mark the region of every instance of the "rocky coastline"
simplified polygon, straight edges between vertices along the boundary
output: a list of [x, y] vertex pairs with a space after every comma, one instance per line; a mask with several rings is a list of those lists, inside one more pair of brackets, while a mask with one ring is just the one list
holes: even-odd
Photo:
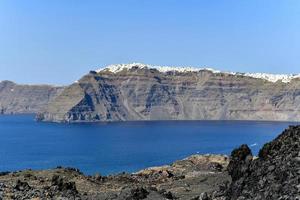
[[132, 174], [124, 173], [102, 177], [99, 173], [93, 176], [86, 176], [77, 169], [71, 168], [58, 167], [55, 169], [36, 171], [30, 170], [8, 173], [3, 172], [0, 177], [0, 195], [4, 199], [93, 199], [129, 199], [190, 199], [197, 198], [198, 195], [204, 192], [210, 192], [219, 188], [220, 184], [225, 181], [230, 181], [230, 176], [224, 171], [229, 162], [228, 156], [218, 155], [193, 155], [183, 160], [177, 161], [170, 165], [149, 168]]
[[230, 157], [222, 155], [194, 155], [182, 160], [177, 161], [170, 165], [149, 168], [132, 174], [123, 173], [115, 175], [105, 176], [98, 174], [91, 176], [86, 176], [77, 169], [71, 168], [58, 167], [55, 169], [35, 171], [33, 170], [27, 170], [15, 172], [4, 172], [0, 173], [0, 199], [75, 199], [98, 199], [137, 200], [142, 199], [155, 200], [166, 199], [209, 200], [232, 200], [236, 199], [240, 200], [251, 199], [262, 200], [267, 199], [295, 200], [300, 198], [300, 126], [291, 126], [275, 139], [263, 146], [259, 153], [258, 157], [254, 157], [247, 145], [242, 145], [238, 148], [233, 150]]

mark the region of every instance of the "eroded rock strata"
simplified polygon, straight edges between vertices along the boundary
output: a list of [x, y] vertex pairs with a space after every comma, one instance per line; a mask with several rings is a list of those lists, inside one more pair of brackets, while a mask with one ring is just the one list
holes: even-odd
[[46, 107], [47, 104], [54, 98], [62, 92], [63, 87], [58, 87], [47, 85], [22, 85], [9, 81], [0, 81], [0, 114], [8, 114], [31, 113], [35, 113], [39, 112]]
[[97, 71], [92, 71], [73, 84], [68, 87], [41, 112], [37, 116], [38, 120], [61, 122], [122, 121], [151, 120], [260, 120], [283, 121], [300, 121], [300, 81], [298, 76], [273, 76], [250, 74], [216, 72], [208, 69], [194, 70], [189, 69], [168, 71], [173, 69], [166, 68], [158, 69], [139, 64], [132, 64], [116, 70], [116, 66]]

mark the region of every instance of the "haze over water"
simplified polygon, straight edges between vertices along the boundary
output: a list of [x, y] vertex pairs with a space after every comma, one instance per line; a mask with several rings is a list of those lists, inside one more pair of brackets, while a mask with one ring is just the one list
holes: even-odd
[[39, 123], [34, 120], [34, 115], [4, 115], [0, 117], [0, 163], [1, 161], [0, 171], [12, 171], [24, 169], [43, 169], [52, 168], [58, 166], [64, 166], [75, 167], [87, 174], [92, 174], [99, 172], [102, 174], [111, 174], [125, 171], [132, 172], [148, 167], [169, 164], [176, 160], [184, 158], [190, 155], [198, 153], [203, 154], [209, 153], [218, 154], [230, 154], [232, 149], [244, 143], [249, 145], [256, 155], [263, 144], [273, 139], [287, 127], [297, 123], [281, 122], [226, 121], [189, 121], [181, 122], [176, 121], [172, 122], [168, 121], [154, 122], [129, 122], [107, 123], [75, 124]]

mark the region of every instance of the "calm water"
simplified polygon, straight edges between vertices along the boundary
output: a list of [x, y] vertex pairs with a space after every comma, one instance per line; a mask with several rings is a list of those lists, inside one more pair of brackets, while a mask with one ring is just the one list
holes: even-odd
[[102, 174], [110, 174], [124, 171], [131, 172], [147, 167], [167, 164], [195, 153], [208, 153], [229, 154], [233, 148], [243, 143], [250, 145], [255, 154], [257, 153], [260, 147], [266, 142], [271, 140], [275, 137], [284, 129], [293, 123], [234, 121], [204, 121], [182, 122], [136, 122], [81, 124], [66, 124], [42, 123], [34, 122], [34, 115], [15, 115], [11, 116], [0, 116], [0, 171], [11, 171], [23, 169], [43, 169], [55, 167], [59, 165], [77, 167], [87, 174], [92, 174], [99, 172]]

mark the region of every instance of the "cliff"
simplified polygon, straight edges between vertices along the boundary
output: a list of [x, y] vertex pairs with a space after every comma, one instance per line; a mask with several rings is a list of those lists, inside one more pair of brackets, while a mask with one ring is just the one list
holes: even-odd
[[283, 121], [300, 121], [300, 80], [298, 75], [281, 75], [229, 73], [221, 72], [210, 69], [156, 67], [140, 64], [129, 64], [127, 65], [115, 65], [96, 71], [92, 71], [73, 84], [68, 87], [47, 106], [43, 111], [38, 114], [37, 119], [44, 121], [69, 122], [92, 121], [116, 121], [139, 120], [260, 120]]
[[28, 113], [36, 113], [42, 110], [49, 102], [51, 100], [63, 91], [63, 87], [57, 87], [46, 85], [22, 85], [9, 81], [2, 81], [0, 84], [0, 114], [5, 114]]

